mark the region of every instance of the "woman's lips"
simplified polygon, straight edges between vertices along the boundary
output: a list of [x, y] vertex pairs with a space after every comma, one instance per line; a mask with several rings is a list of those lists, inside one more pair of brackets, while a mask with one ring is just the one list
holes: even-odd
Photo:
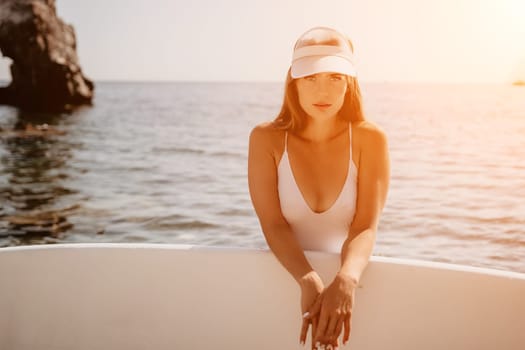
[[315, 107], [322, 108], [327, 108], [331, 106], [331, 104], [314, 104]]

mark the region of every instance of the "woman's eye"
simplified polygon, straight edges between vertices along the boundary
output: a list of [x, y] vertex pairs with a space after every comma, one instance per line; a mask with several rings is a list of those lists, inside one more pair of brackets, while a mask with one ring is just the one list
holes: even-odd
[[[342, 75], [333, 75], [332, 77], [331, 75], [329, 79], [332, 81], [340, 81], [344, 78], [343, 77]], [[313, 74], [312, 76], [307, 76], [303, 78], [306, 79], [304, 80], [313, 82], [317, 80], [315, 76]]]

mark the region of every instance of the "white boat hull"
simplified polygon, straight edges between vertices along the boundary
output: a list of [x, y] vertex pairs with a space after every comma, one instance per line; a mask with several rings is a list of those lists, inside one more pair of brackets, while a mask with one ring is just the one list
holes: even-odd
[[[269, 250], [160, 244], [58, 244], [51, 245], [0, 248], [0, 349], [18, 350], [49, 349], [109, 349], [113, 350], [150, 349], [303, 349], [299, 344], [300, 317], [299, 288]], [[340, 349], [438, 350], [494, 349], [525, 350], [525, 274], [436, 263], [377, 257], [373, 256], [356, 293], [350, 342]], [[339, 256], [331, 253], [307, 252], [307, 257], [326, 283], [330, 282], [339, 267]]]

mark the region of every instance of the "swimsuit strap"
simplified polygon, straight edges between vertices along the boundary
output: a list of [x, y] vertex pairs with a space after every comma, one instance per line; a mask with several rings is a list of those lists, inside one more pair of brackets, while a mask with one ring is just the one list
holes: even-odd
[[352, 125], [353, 124], [349, 123], [349, 150], [350, 148], [349, 155], [349, 165], [353, 164], [352, 163]]

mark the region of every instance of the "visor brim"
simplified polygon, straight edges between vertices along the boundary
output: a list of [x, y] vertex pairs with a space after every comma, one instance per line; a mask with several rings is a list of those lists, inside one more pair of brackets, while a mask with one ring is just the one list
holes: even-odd
[[323, 72], [331, 72], [348, 75], [356, 78], [357, 73], [354, 65], [347, 59], [337, 56], [311, 56], [298, 59], [292, 63], [291, 70], [291, 77], [295, 79]]

